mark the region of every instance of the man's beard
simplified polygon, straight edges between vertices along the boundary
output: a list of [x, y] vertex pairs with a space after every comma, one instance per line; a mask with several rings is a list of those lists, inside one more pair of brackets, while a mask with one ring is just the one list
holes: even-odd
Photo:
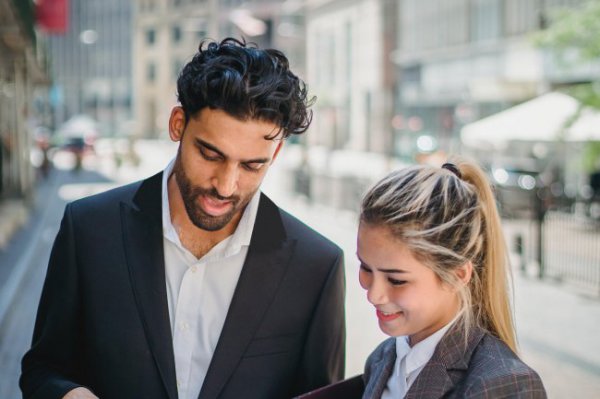
[[[179, 152], [175, 162], [173, 170], [178, 187], [188, 216], [194, 225], [199, 228], [208, 231], [217, 231], [223, 229], [232, 220], [234, 216], [246, 206], [252, 197], [252, 196], [243, 199], [238, 196], [222, 197], [214, 187], [210, 189], [205, 189], [201, 187], [194, 187], [184, 170], [181, 158], [181, 152]], [[201, 196], [206, 196], [221, 200], [231, 201], [232, 207], [227, 213], [219, 216], [208, 215], [199, 205], [197, 200]]]

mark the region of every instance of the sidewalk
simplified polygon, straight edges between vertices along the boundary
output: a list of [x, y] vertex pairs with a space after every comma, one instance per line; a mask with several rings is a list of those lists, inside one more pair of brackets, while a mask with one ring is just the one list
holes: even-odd
[[24, 199], [6, 199], [0, 200], [0, 326], [8, 305], [8, 298], [11, 298], [12, 292], [11, 286], [19, 286], [20, 282], [25, 274], [25, 271], [19, 270], [19, 261], [23, 254], [19, 250], [15, 251], [14, 245], [11, 252], [10, 247], [14, 241], [19, 241], [21, 237], [31, 234], [36, 230], [35, 226], [39, 225], [39, 220], [45, 200], [54, 187], [54, 179], [52, 175], [46, 179], [38, 181], [30, 205], [26, 203]]
[[23, 200], [15, 199], [0, 199], [0, 250], [6, 247], [14, 233], [22, 226], [26, 223], [28, 216], [28, 210]]
[[[573, 284], [559, 283], [550, 279], [541, 280], [537, 277], [538, 269], [536, 262], [525, 263], [526, 271], [521, 270], [519, 256], [513, 252], [512, 258], [515, 292], [514, 300], [517, 332], [523, 357], [542, 375], [549, 390], [561, 397], [600, 397], [600, 319], [600, 297]], [[505, 221], [504, 228], [508, 244], [513, 242], [516, 235], [526, 236], [527, 232], [531, 233], [533, 222], [523, 221]], [[566, 261], [575, 262], [579, 259], [575, 255]], [[524, 259], [533, 257], [525, 249]], [[562, 239], [566, 239], [564, 235], [559, 235]], [[529, 244], [529, 252], [533, 250]]]
[[545, 280], [541, 281], [534, 278], [524, 278], [515, 272], [515, 310], [517, 331], [522, 358], [541, 375], [550, 398], [600, 398], [600, 319], [600, 300], [577, 295], [563, 286]]

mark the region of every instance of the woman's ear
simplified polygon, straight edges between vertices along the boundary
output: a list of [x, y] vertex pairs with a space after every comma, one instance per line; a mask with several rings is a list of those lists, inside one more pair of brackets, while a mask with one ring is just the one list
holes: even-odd
[[456, 269], [455, 272], [460, 281], [461, 281], [466, 285], [468, 284], [472, 276], [473, 270], [473, 266], [471, 261], [468, 261], [461, 266]]

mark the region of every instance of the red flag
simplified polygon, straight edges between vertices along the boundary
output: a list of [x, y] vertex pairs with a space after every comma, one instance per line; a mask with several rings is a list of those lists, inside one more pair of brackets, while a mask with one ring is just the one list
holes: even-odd
[[36, 8], [36, 19], [38, 24], [46, 33], [63, 34], [67, 32], [68, 26], [68, 19], [69, 11], [68, 0], [38, 0]]

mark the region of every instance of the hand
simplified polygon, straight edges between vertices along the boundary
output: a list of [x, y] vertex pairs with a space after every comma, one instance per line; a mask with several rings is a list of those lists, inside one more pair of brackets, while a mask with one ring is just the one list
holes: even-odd
[[99, 398], [86, 388], [82, 387], [78, 387], [68, 392], [63, 398], [64, 399], [99, 399]]

